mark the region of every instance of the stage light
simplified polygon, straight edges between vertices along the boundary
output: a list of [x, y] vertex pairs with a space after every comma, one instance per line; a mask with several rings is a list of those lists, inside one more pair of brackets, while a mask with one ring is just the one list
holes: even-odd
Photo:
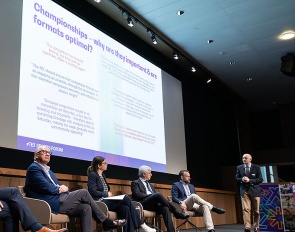
[[[136, 24], [135, 23], [141, 26], [145, 29], [146, 29], [147, 36], [152, 39], [153, 44], [157, 44], [159, 40], [161, 41], [161, 45], [164, 44], [171, 48], [173, 52], [172, 55], [173, 55], [173, 59], [177, 60], [181, 57], [182, 59], [187, 61], [191, 70], [191, 72], [196, 72], [197, 68], [199, 68], [194, 65], [194, 63], [190, 58], [186, 57], [185, 53], [182, 53], [166, 40], [158, 34], [154, 33], [152, 29], [146, 25], [141, 21], [139, 19], [132, 15], [125, 9], [116, 2], [118, 1], [113, 0], [109, 0], [109, 2], [110, 2], [116, 6], [122, 13], [122, 19], [127, 20], [128, 26], [132, 27]], [[178, 15], [182, 15], [185, 13], [184, 10], [180, 10], [176, 12]], [[215, 41], [211, 39], [207, 41], [207, 43], [211, 43]], [[208, 83], [212, 80], [210, 79], [209, 79], [207, 83]], [[102, 0], [97, 0], [100, 1]]]
[[173, 58], [175, 59], [179, 59], [179, 55], [180, 55], [178, 51], [174, 51], [173, 54]]
[[134, 25], [133, 21], [131, 16], [129, 15], [127, 19], [128, 26], [133, 27]]
[[151, 38], [152, 42], [155, 44], [157, 44], [157, 41], [155, 33], [151, 30], [152, 29], [147, 28], [147, 36]]
[[157, 40], [155, 36], [156, 35], [152, 35], [152, 37], [151, 38], [153, 43], [156, 44], [157, 44]]

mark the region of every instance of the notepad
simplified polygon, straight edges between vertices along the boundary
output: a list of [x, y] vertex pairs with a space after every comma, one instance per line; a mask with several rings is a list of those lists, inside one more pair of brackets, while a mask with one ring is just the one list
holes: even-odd
[[113, 200], [123, 200], [123, 199], [125, 196], [125, 194], [121, 195], [113, 196], [104, 198], [102, 199]]

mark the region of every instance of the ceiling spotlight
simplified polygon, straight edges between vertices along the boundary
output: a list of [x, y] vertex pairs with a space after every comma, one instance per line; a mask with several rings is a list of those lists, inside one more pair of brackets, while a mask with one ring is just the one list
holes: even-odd
[[129, 15], [127, 19], [128, 26], [133, 27], [134, 25], [133, 21], [131, 16]]
[[151, 38], [153, 43], [153, 44], [157, 44], [157, 40], [154, 34], [153, 34]]
[[286, 40], [291, 39], [295, 37], [295, 33], [291, 31], [287, 31], [289, 32], [286, 32], [281, 35], [281, 39]]
[[94, 2], [98, 2], [97, 3], [101, 2], [101, 0], [94, 0]]
[[208, 40], [207, 43], [209, 44], [214, 42], [214, 40]]
[[208, 78], [207, 83], [209, 83], [213, 80], [211, 78]]
[[196, 72], [196, 68], [193, 66], [192, 65], [191, 70], [192, 72]]
[[157, 40], [155, 34], [152, 30], [148, 28], [147, 31], [147, 36], [151, 38], [152, 42], [155, 44], [157, 44]]
[[179, 59], [179, 52], [175, 51], [173, 53], [173, 58], [175, 59]]
[[178, 10], [177, 13], [177, 15], [183, 15], [184, 13], [184, 11], [182, 10]]
[[147, 31], [147, 36], [151, 38], [154, 34], [152, 30], [148, 28]]
[[232, 65], [236, 63], [235, 61], [228, 62], [230, 63], [228, 64]]

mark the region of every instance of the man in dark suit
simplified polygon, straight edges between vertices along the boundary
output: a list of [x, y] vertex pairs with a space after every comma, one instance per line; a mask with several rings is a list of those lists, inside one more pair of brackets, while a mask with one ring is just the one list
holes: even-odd
[[188, 170], [180, 170], [179, 175], [180, 181], [173, 183], [171, 192], [172, 196], [172, 201], [177, 203], [181, 205], [180, 206], [183, 212], [187, 211], [185, 210], [190, 210], [198, 212], [203, 214], [204, 221], [205, 225], [208, 230], [208, 232], [214, 232], [214, 226], [210, 210], [219, 214], [224, 214], [225, 210], [218, 208], [214, 206], [210, 203], [206, 201], [196, 194], [195, 187], [191, 184], [190, 183], [190, 174]]
[[157, 193], [153, 185], [148, 182], [151, 178], [152, 175], [150, 167], [144, 165], [139, 168], [138, 175], [139, 179], [132, 181], [131, 186], [132, 196], [133, 200], [140, 202], [145, 210], [154, 211], [158, 213], [163, 215], [163, 219], [166, 226], [168, 232], [175, 232], [175, 228], [174, 228], [172, 220], [171, 213], [177, 218], [181, 219], [185, 219], [189, 217], [189, 214], [187, 214], [177, 211], [175, 207], [169, 203], [169, 202], [161, 193]]
[[33, 232], [64, 232], [68, 230], [64, 228], [59, 230], [52, 230], [48, 228], [41, 225], [34, 216], [31, 211], [28, 207], [22, 195], [18, 189], [13, 187], [0, 188], [0, 219], [3, 220], [4, 230], [6, 232], [19, 232], [19, 222], [20, 220], [23, 230], [26, 231], [30, 230]]
[[237, 167], [236, 176], [236, 180], [240, 187], [240, 192], [243, 211], [243, 217], [245, 228], [245, 232], [251, 232], [251, 215], [253, 218], [254, 232], [259, 232], [259, 224], [260, 216], [259, 212], [260, 198], [260, 189], [259, 184], [263, 182], [262, 174], [259, 166], [251, 163], [253, 157], [249, 154], [244, 154], [242, 157], [243, 164]]
[[57, 214], [59, 213], [68, 215], [70, 217], [76, 217], [81, 219], [81, 228], [82, 232], [86, 232], [93, 231], [92, 218], [98, 223], [102, 222], [104, 230], [110, 230], [120, 228], [126, 224], [126, 220], [117, 220], [113, 221], [106, 216], [97, 205], [89, 193], [86, 189], [82, 189], [70, 192], [67, 186], [60, 184], [55, 175], [47, 164], [49, 163], [51, 155], [50, 149], [46, 146], [39, 146], [34, 153], [34, 161], [27, 170], [26, 177], [25, 190], [28, 197], [44, 200], [50, 205], [53, 213]]

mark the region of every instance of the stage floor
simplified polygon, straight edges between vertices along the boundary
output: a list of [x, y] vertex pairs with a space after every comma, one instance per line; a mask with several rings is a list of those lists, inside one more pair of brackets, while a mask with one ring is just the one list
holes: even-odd
[[[218, 232], [243, 232], [244, 230], [244, 225], [242, 224], [233, 224], [231, 225], [219, 225], [215, 226], [215, 231]], [[179, 232], [191, 232], [196, 231], [192, 229], [188, 229], [190, 230], [180, 230]], [[207, 232], [207, 229], [205, 228], [199, 228], [198, 232]], [[253, 229], [252, 230], [253, 232]], [[178, 232], [178, 229], [177, 231]]]

